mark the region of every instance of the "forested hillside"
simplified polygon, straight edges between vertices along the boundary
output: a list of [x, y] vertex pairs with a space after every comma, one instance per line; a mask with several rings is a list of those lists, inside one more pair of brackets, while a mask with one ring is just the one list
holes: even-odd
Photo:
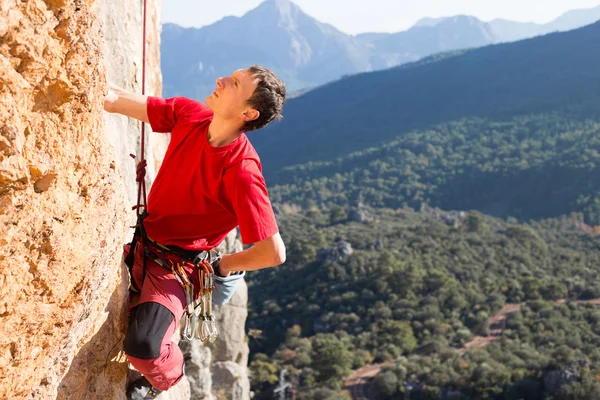
[[[524, 225], [514, 221], [502, 221], [474, 212], [447, 212], [432, 208], [418, 212], [407, 209], [379, 210], [363, 208], [348, 213], [334, 208], [328, 215], [317, 212], [284, 214], [280, 218], [282, 233], [288, 247], [288, 261], [281, 268], [257, 272], [250, 281], [252, 300], [249, 329], [262, 332], [252, 340], [254, 384], [268, 399], [280, 368], [285, 367], [300, 377], [301, 398], [319, 398], [315, 391], [336, 391], [342, 379], [350, 370], [372, 362], [397, 361], [397, 367], [384, 378], [399, 383], [409, 378], [425, 392], [452, 387], [473, 398], [498, 398], [491, 395], [523, 391], [522, 386], [534, 386], [540, 396], [544, 389], [544, 373], [567, 367], [577, 360], [585, 360], [587, 369], [594, 368], [600, 360], [600, 313], [592, 305], [554, 304], [560, 299], [586, 299], [600, 297], [600, 239], [576, 215]], [[488, 319], [507, 303], [522, 304], [521, 311], [510, 315], [502, 341], [461, 356], [458, 351], [476, 335], [488, 335]], [[386, 391], [391, 391], [389, 383], [381, 383]]]
[[574, 211], [583, 212], [587, 223], [600, 226], [600, 119], [566, 118], [555, 113], [510, 118], [503, 121], [475, 118], [436, 125], [426, 129], [412, 131], [390, 142], [326, 162], [316, 162], [285, 168], [272, 178], [271, 196], [275, 201], [300, 204], [304, 206], [322, 205], [355, 206], [358, 202], [377, 207], [396, 207], [408, 206], [418, 209], [423, 203], [447, 209], [476, 209], [488, 214], [499, 216], [512, 216], [522, 219], [555, 217]]

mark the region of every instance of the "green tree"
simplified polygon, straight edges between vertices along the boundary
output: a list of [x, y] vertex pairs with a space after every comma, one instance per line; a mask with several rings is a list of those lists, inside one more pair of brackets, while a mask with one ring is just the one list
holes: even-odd
[[330, 223], [333, 224], [337, 224], [345, 222], [348, 220], [348, 215], [345, 209], [339, 206], [333, 206], [330, 211]]
[[333, 334], [319, 334], [314, 339], [312, 347], [312, 353], [311, 357], [313, 361], [313, 368], [318, 372], [320, 381], [326, 381], [332, 379], [340, 379], [346, 376], [350, 375], [353, 361], [353, 354], [348, 349], [346, 345]]
[[563, 386], [555, 397], [556, 400], [595, 400], [600, 399], [600, 384], [595, 377], [591, 374], [589, 370], [583, 370], [580, 381]]
[[259, 388], [263, 388], [277, 383], [279, 380], [278, 374], [279, 370], [278, 366], [271, 362], [269, 362], [265, 354], [256, 354], [254, 360], [250, 364], [250, 371], [251, 369], [250, 379], [252, 387]]
[[416, 347], [417, 343], [413, 333], [412, 327], [406, 321], [388, 320], [381, 321], [378, 321], [376, 325], [376, 333], [373, 334], [374, 338], [374, 348], [383, 347], [387, 345], [392, 345], [398, 347], [403, 352], [411, 352]]
[[376, 395], [378, 399], [385, 400], [390, 399], [398, 390], [398, 379], [396, 375], [393, 371], [386, 371], [379, 374], [375, 377], [373, 384], [373, 388]]
[[480, 233], [484, 233], [487, 229], [487, 225], [485, 221], [485, 217], [480, 212], [472, 211], [467, 214], [465, 221], [465, 225], [469, 232]]

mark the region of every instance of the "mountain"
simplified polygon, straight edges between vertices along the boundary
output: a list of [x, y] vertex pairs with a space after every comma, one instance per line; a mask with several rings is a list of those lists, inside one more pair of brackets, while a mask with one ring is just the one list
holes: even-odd
[[[527, 225], [495, 219], [476, 212], [450, 212], [437, 209], [417, 211], [402, 209], [363, 209], [368, 217], [363, 221], [341, 217], [339, 212], [323, 213], [316, 211], [279, 214], [279, 226], [288, 250], [287, 263], [277, 268], [259, 270], [248, 275], [250, 301], [248, 329], [257, 334], [249, 340], [251, 351], [252, 388], [258, 400], [274, 399], [273, 390], [280, 381], [275, 374], [284, 368], [302, 377], [295, 388], [300, 399], [342, 399], [326, 389], [332, 378], [339, 381], [366, 364], [398, 360], [387, 364], [401, 370], [399, 379], [393, 378], [392, 394], [402, 387], [403, 379], [413, 380], [414, 392], [425, 394], [411, 399], [541, 399], [556, 392], [557, 385], [543, 373], [561, 369], [575, 360], [585, 360], [592, 366], [600, 363], [598, 327], [600, 316], [597, 305], [577, 303], [600, 296], [600, 281], [598, 274], [600, 235], [583, 232], [578, 218], [566, 218]], [[554, 397], [558, 399], [597, 399], [583, 395]], [[448, 387], [454, 388], [452, 397], [441, 396]], [[470, 346], [475, 341], [488, 346], [476, 349]], [[398, 393], [381, 399], [406, 398]], [[497, 318], [504, 311], [505, 319]]]
[[440, 22], [444, 20], [446, 18], [432, 18], [426, 17], [421, 19], [412, 27], [432, 27], [436, 25]]
[[173, 24], [164, 24], [161, 48], [165, 81], [165, 92], [182, 94], [201, 99], [213, 90], [215, 78], [245, 66], [260, 64], [270, 67], [285, 81], [290, 91], [320, 84], [337, 78], [341, 75], [370, 69], [368, 59], [354, 38], [339, 31], [330, 25], [321, 23], [305, 14], [298, 6], [287, 0], [268, 0], [241, 17], [227, 17], [216, 23], [200, 29], [189, 28], [185, 29]]
[[356, 36], [346, 35], [330, 25], [322, 23], [309, 16], [293, 3], [287, 0], [266, 0], [257, 7], [241, 17], [227, 17], [209, 26], [201, 28], [183, 28], [174, 24], [164, 24], [161, 40], [161, 55], [165, 96], [182, 95], [202, 99], [213, 90], [216, 78], [246, 65], [262, 64], [274, 70], [285, 82], [290, 92], [327, 83], [342, 76], [386, 68], [412, 61], [437, 52], [479, 46], [495, 42], [495, 38], [488, 25], [471, 17], [457, 17], [446, 19], [435, 25], [417, 27], [395, 34], [365, 34]]
[[378, 70], [420, 59], [425, 56], [446, 51], [484, 46], [499, 41], [489, 25], [473, 17], [465, 16], [458, 16], [450, 18], [445, 18], [429, 25], [422, 24], [406, 31], [393, 34], [361, 34], [356, 37], [365, 47], [370, 49], [372, 54], [370, 58], [372, 70]]
[[576, 27], [584, 26], [599, 21], [600, 19], [600, 4], [596, 7], [587, 9], [569, 11], [548, 24], [543, 25], [540, 34], [558, 31], [565, 31], [570, 30]]
[[324, 206], [336, 205], [346, 207], [359, 202], [378, 207], [419, 207], [424, 203], [447, 209], [476, 209], [489, 214], [527, 219], [552, 217], [575, 211], [584, 213], [586, 220], [600, 225], [600, 191], [597, 186], [600, 175], [600, 54], [597, 50], [600, 34], [600, 22], [577, 30], [466, 51], [447, 53], [384, 71], [360, 74], [318, 88], [286, 103], [283, 120], [249, 136], [261, 156], [272, 198], [277, 202]]
[[489, 22], [490, 27], [502, 41], [510, 41], [519, 40], [558, 31], [565, 31], [581, 27], [595, 22], [600, 20], [600, 5], [590, 9], [568, 11], [556, 19], [546, 24], [527, 23], [523, 23], [499, 19], [493, 20]]
[[539, 35], [542, 30], [542, 25], [534, 23], [524, 23], [500, 19], [496, 19], [489, 22], [489, 24], [502, 41], [509, 42], [533, 37]]
[[202, 100], [213, 90], [216, 78], [244, 66], [259, 63], [271, 68], [284, 80], [290, 93], [318, 86], [347, 75], [383, 69], [414, 61], [439, 52], [483, 46], [488, 44], [521, 39], [559, 30], [573, 29], [600, 19], [600, 7], [594, 9], [569, 12], [547, 25], [527, 24], [498, 20], [487, 23], [470, 16], [457, 16], [445, 18], [425, 18], [407, 31], [395, 33], [366, 33], [355, 36], [347, 35], [330, 25], [322, 23], [307, 15], [296, 5], [288, 0], [266, 0], [257, 7], [241, 17], [227, 17], [211, 25], [201, 28], [183, 28], [174, 24], [164, 24], [161, 40], [161, 60], [164, 79], [164, 92], [165, 96], [182, 95]]

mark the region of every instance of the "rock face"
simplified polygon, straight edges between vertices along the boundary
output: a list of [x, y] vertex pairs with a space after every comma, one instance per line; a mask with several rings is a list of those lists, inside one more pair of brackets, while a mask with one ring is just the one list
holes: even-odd
[[[0, 12], [0, 399], [123, 399], [129, 369], [122, 348], [127, 316], [127, 272], [121, 261], [121, 246], [130, 237], [134, 214], [129, 208], [135, 201], [134, 161], [127, 154], [139, 152], [139, 124], [125, 118], [103, 113], [102, 102], [106, 89], [106, 77], [118, 85], [139, 92], [141, 85], [142, 3], [95, 2], [91, 0], [1, 0]], [[233, 344], [220, 344], [224, 355], [215, 348], [213, 357], [205, 350], [195, 359], [207, 367], [213, 359], [238, 365], [242, 383], [246, 381], [247, 347], [243, 347], [246, 296], [245, 285], [234, 300], [239, 312], [232, 312], [220, 326], [220, 330], [239, 329], [230, 339]], [[160, 94], [161, 77], [159, 68], [160, 0], [148, 0], [147, 94]], [[149, 184], [159, 166], [166, 146], [167, 135], [148, 133], [147, 151]], [[168, 392], [171, 399], [203, 398], [196, 395], [203, 388], [211, 399], [210, 388], [223, 386], [205, 366], [204, 376], [211, 379], [208, 386], [190, 386], [187, 380]], [[236, 382], [227, 390], [239, 392], [240, 385]]]
[[[211, 398], [212, 385], [211, 366], [212, 357], [209, 347], [205, 346], [200, 342], [196, 340], [188, 343], [184, 343], [184, 351], [189, 352], [191, 359], [186, 362], [185, 369], [185, 374], [191, 389], [191, 398], [196, 399], [206, 399]], [[163, 400], [162, 398], [158, 400]]]
[[[111, 0], [99, 3], [97, 13], [103, 24], [104, 30], [104, 46], [107, 80], [125, 89], [139, 93], [142, 91], [142, 53], [143, 47], [142, 2], [131, 3]], [[135, 162], [128, 154], [139, 155], [141, 122], [120, 115], [104, 113], [106, 137], [114, 149], [116, 163], [124, 178], [128, 203], [132, 205], [137, 203], [137, 185], [135, 185]], [[145, 95], [160, 95], [162, 90], [162, 77], [160, 69], [160, 47], [161, 19], [160, 14], [161, 0], [147, 0], [146, 35], [146, 72]], [[168, 143], [168, 135], [151, 133], [149, 125], [146, 129], [145, 157], [148, 161], [147, 172], [147, 190], [149, 190], [152, 181], [158, 170]]]
[[[215, 314], [217, 318], [217, 325], [220, 333], [216, 341], [211, 345], [212, 355], [212, 368], [213, 392], [218, 400], [249, 400], [250, 384], [247, 369], [249, 350], [245, 329], [245, 324], [247, 316], [248, 290], [246, 283], [241, 281], [234, 295], [228, 304], [215, 308]], [[237, 238], [237, 231], [232, 231], [221, 245], [224, 252], [229, 253], [235, 253], [243, 250], [242, 242]]]
[[104, 137], [102, 102], [105, 86], [101, 25], [89, 4], [82, 1], [23, 1], [3, 0], [0, 13], [0, 259], [2, 266], [0, 273], [0, 349], [0, 398], [56, 398], [65, 399], [91, 397], [99, 399], [118, 399], [124, 383], [126, 364], [119, 352], [125, 321], [127, 291], [119, 258], [127, 224], [126, 218], [125, 189], [116, 167], [114, 154]]

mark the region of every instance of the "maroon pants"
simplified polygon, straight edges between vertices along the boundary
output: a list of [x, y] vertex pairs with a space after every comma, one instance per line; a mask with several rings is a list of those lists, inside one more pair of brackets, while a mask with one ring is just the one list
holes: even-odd
[[[158, 265], [150, 258], [146, 257], [146, 274], [142, 284], [142, 275], [143, 249], [140, 243], [135, 250], [135, 261], [132, 272], [132, 278], [141, 292], [139, 303], [130, 310], [130, 317], [128, 329], [124, 344], [125, 352], [129, 361], [139, 372], [143, 374], [154, 387], [161, 390], [166, 390], [178, 383], [183, 376], [183, 355], [177, 344], [172, 341], [173, 335], [179, 328], [179, 323], [186, 307], [186, 302], [183, 290], [171, 272]], [[198, 297], [199, 280], [197, 275], [191, 270], [185, 270], [191, 276], [195, 291], [194, 296]], [[129, 246], [125, 245], [125, 255], [129, 250]]]

